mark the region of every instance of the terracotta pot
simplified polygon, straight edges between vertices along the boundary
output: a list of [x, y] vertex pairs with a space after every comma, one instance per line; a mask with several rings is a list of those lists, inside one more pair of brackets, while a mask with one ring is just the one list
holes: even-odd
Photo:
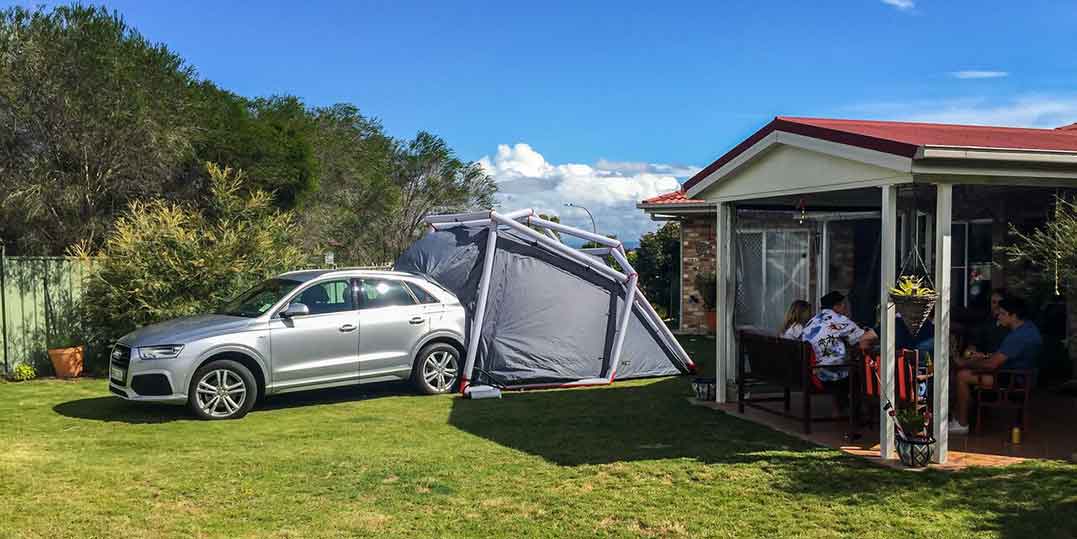
[[706, 321], [708, 330], [712, 333], [716, 332], [717, 323], [715, 310], [706, 311]]
[[47, 352], [54, 368], [56, 376], [60, 378], [71, 378], [80, 376], [83, 370], [84, 362], [84, 346], [78, 346], [76, 347], [49, 349]]

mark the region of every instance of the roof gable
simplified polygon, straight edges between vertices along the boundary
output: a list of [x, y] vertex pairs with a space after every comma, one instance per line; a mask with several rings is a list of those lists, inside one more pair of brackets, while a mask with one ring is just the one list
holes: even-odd
[[1077, 124], [1057, 129], [1040, 129], [903, 122], [786, 117], [779, 116], [685, 182], [684, 189], [695, 194], [693, 188], [727, 164], [732, 162], [775, 132], [788, 133], [911, 159], [925, 146], [1077, 152]]

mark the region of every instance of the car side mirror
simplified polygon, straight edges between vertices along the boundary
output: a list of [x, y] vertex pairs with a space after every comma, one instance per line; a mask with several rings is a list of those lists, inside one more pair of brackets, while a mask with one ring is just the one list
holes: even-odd
[[292, 302], [279, 314], [283, 318], [290, 318], [298, 316], [310, 315], [310, 310], [305, 304], [297, 302]]

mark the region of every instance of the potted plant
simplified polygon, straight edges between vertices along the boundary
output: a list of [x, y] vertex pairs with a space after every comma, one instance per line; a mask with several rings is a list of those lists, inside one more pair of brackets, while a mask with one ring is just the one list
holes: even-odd
[[85, 350], [78, 323], [71, 320], [65, 320], [66, 324], [61, 325], [62, 330], [51, 335], [48, 340], [47, 353], [58, 378], [72, 378], [80, 376], [83, 371]]
[[932, 415], [926, 406], [911, 406], [889, 413], [895, 418], [896, 444], [898, 456], [902, 464], [908, 467], [922, 468], [928, 465], [932, 455], [934, 439], [927, 431]]
[[894, 304], [896, 309], [912, 335], [917, 335], [919, 331], [934, 307], [937, 297], [936, 291], [923, 283], [923, 278], [903, 274], [899, 279], [897, 285], [889, 290], [890, 297]]
[[706, 314], [707, 327], [713, 333], [716, 329], [716, 310], [717, 281], [715, 272], [703, 272], [696, 275], [695, 283], [698, 292], [700, 293]]

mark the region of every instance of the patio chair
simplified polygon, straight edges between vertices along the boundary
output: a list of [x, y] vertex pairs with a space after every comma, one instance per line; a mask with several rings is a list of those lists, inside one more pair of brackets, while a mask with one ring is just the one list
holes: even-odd
[[1001, 369], [992, 371], [973, 371], [978, 375], [992, 375], [995, 383], [989, 387], [974, 385], [974, 400], [976, 404], [976, 423], [975, 430], [977, 434], [981, 434], [983, 425], [982, 414], [985, 408], [1016, 410], [1020, 427], [1027, 432], [1028, 426], [1032, 390], [1036, 385], [1037, 369]]
[[[917, 390], [918, 381], [916, 376], [919, 371], [919, 350], [902, 349], [896, 354], [895, 375], [895, 399], [898, 404], [916, 403], [919, 397]], [[862, 360], [863, 372], [861, 382], [863, 390], [864, 401], [877, 410], [880, 396], [879, 355], [864, 355]], [[873, 426], [877, 424], [878, 414], [868, 413], [868, 424]]]

